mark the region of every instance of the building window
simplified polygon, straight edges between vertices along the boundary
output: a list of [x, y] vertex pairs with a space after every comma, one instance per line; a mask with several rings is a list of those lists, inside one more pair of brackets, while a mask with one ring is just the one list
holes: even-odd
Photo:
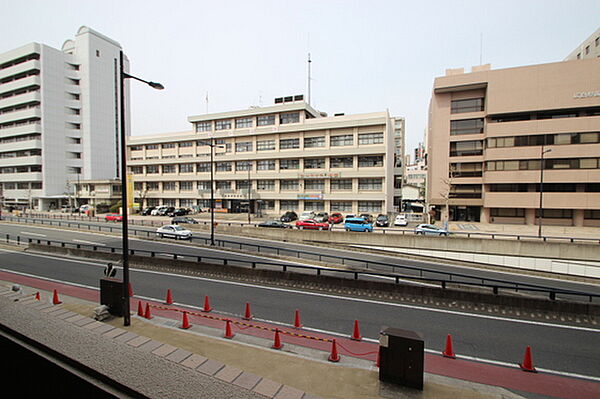
[[459, 156], [478, 156], [483, 154], [483, 143], [480, 139], [476, 141], [470, 141], [450, 142], [450, 157]]
[[359, 134], [359, 144], [361, 145], [378, 144], [382, 144], [384, 141], [383, 132], [379, 133], [369, 133]]
[[295, 169], [299, 169], [299, 159], [284, 159], [280, 160], [280, 170]]
[[275, 170], [275, 160], [260, 160], [258, 161], [257, 162], [257, 170]]
[[273, 180], [258, 180], [257, 183], [257, 190], [262, 191], [273, 191], [275, 187], [275, 181]]
[[304, 169], [324, 169], [325, 167], [325, 158], [308, 158], [304, 159]]
[[143, 167], [141, 166], [131, 166], [130, 168], [130, 172], [133, 174], [143, 174]]
[[228, 172], [232, 171], [232, 163], [230, 162], [217, 162], [216, 165], [216, 171], [219, 172]]
[[219, 190], [230, 190], [231, 188], [231, 182], [229, 181], [217, 181], [216, 184], [216, 189]]
[[524, 217], [525, 215], [525, 210], [522, 208], [491, 208], [490, 211], [490, 215], [493, 217]]
[[215, 152], [217, 155], [221, 155], [224, 148], [225, 152], [224, 150], [225, 153], [230, 153], [232, 150], [232, 144], [224, 139], [219, 139], [215, 140], [215, 142], [216, 147], [217, 145]]
[[175, 143], [166, 143], [161, 145], [162, 148], [165, 149], [175, 148]]
[[139, 151], [143, 150], [143, 146], [137, 145], [133, 145], [135, 146], [131, 146], [130, 149], [132, 151]]
[[381, 191], [383, 186], [383, 179], [379, 178], [362, 178], [358, 180], [359, 184], [358, 188], [362, 191]]
[[352, 179], [332, 179], [330, 182], [330, 189], [333, 191], [351, 191], [353, 187], [352, 183]]
[[297, 123], [299, 122], [299, 112], [294, 112], [290, 113], [284, 113], [280, 115], [280, 124], [284, 124]]
[[193, 141], [189, 141], [185, 142], [180, 142], [179, 144], [179, 148], [181, 148], [192, 147], [193, 145]]
[[305, 190], [314, 191], [320, 191], [324, 190], [324, 180], [315, 179], [311, 179], [309, 180], [305, 180], [304, 183]]
[[212, 129], [212, 122], [210, 121], [206, 122], [198, 122], [195, 124], [196, 128], [195, 131], [198, 132], [202, 132], [211, 131]]
[[237, 180], [236, 183], [236, 190], [247, 190], [251, 188], [251, 182], [248, 180]]
[[483, 133], [484, 125], [483, 118], [479, 118], [475, 119], [455, 120], [450, 121], [450, 135], [482, 134]]
[[280, 183], [280, 189], [289, 191], [292, 190], [297, 191], [299, 187], [299, 181], [297, 180], [281, 180]]
[[162, 165], [162, 172], [163, 174], [172, 173], [176, 173], [176, 166], [174, 165]]
[[330, 145], [333, 146], [349, 146], [353, 145], [353, 136], [354, 135], [351, 134], [347, 135], [343, 135], [331, 136], [330, 141]]
[[146, 145], [146, 150], [153, 150], [158, 149], [158, 145], [156, 144], [152, 144], [150, 145]]
[[176, 188], [176, 183], [172, 181], [170, 182], [163, 182], [162, 185], [163, 191], [174, 191]]
[[359, 156], [358, 159], [359, 163], [359, 167], [382, 167], [383, 165], [383, 156]]
[[203, 172], [210, 172], [211, 170], [211, 163], [207, 162], [203, 162], [205, 163], [198, 163], [197, 166], [197, 171], [198, 173]]
[[589, 45], [585, 47], [585, 54], [588, 55], [590, 51], [590, 47]]
[[257, 151], [275, 150], [275, 140], [260, 140], [262, 141], [257, 141]]
[[325, 138], [324, 136], [321, 136], [317, 137], [310, 137], [304, 138], [304, 148], [310, 148], [325, 147]]
[[351, 212], [352, 210], [352, 202], [350, 201], [331, 201], [330, 206], [330, 210], [333, 212]]
[[251, 171], [252, 169], [252, 161], [240, 161], [236, 162], [236, 171]]
[[[571, 209], [542, 209], [542, 218], [568, 219], [571, 219], [573, 216], [573, 210]], [[536, 213], [534, 217], [539, 218], [539, 209], [536, 209]]]
[[211, 189], [211, 182], [209, 181], [198, 181], [197, 184], [197, 189], [200, 191], [210, 191]]
[[158, 165], [147, 165], [146, 168], [146, 173], [149, 174], [157, 174], [159, 173], [159, 169]]
[[180, 191], [192, 191], [193, 189], [193, 185], [194, 185], [192, 181], [181, 181], [179, 184]]
[[231, 120], [217, 120], [215, 124], [215, 129], [218, 130], [227, 130], [231, 129]]
[[240, 142], [236, 143], [236, 152], [248, 152], [252, 151], [252, 146], [253, 148], [252, 142]]
[[180, 164], [179, 167], [179, 172], [182, 173], [193, 173], [194, 171], [194, 164]]
[[280, 200], [280, 209], [281, 211], [290, 210], [298, 210], [299, 208], [299, 201], [297, 200]]
[[320, 211], [324, 210], [324, 201], [304, 201], [304, 210]]
[[279, 146], [280, 150], [283, 149], [298, 149], [299, 147], [299, 143], [300, 139], [298, 138], [294, 138], [290, 139], [280, 139]]
[[481, 177], [483, 173], [483, 168], [482, 163], [452, 163], [450, 166], [450, 170], [451, 176], [449, 177]]
[[476, 98], [472, 99], [452, 100], [451, 103], [451, 113], [454, 114], [458, 113], [475, 112], [479, 112], [484, 110], [484, 98]]
[[275, 123], [275, 115], [262, 115], [257, 117], [257, 126], [263, 126], [274, 125]]
[[352, 168], [353, 166], [353, 157], [349, 156], [351, 157], [334, 157], [330, 158], [330, 167], [333, 168]]
[[146, 185], [146, 189], [149, 191], [158, 191], [159, 189], [159, 183], [157, 182], [147, 182]]
[[253, 127], [253, 118], [247, 117], [249, 118], [240, 118], [235, 120], [235, 125], [236, 129], [239, 128], [249, 128]]
[[381, 213], [381, 211], [382, 205], [380, 201], [358, 201], [358, 212], [362, 212], [369, 213], [369, 212], [376, 213]]
[[[596, 220], [600, 219], [600, 210], [584, 210], [584, 219], [596, 219]], [[595, 40], [598, 41], [598, 39]]]

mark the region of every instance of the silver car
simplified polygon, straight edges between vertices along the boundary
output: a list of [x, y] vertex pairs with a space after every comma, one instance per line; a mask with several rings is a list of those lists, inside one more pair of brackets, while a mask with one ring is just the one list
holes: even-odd
[[449, 234], [448, 230], [447, 230], [443, 228], [428, 224], [419, 224], [415, 229], [415, 234], [428, 235], [448, 236]]
[[192, 232], [178, 225], [166, 225], [161, 227], [156, 230], [156, 235], [162, 238], [165, 237], [171, 237], [177, 239], [191, 239], [192, 235]]

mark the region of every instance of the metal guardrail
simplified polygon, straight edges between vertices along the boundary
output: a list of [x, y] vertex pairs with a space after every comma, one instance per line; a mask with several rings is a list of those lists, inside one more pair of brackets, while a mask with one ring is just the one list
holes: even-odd
[[[174, 260], [189, 259], [199, 262], [208, 260], [223, 265], [240, 264], [256, 269], [259, 265], [281, 268], [284, 273], [290, 269], [309, 270], [320, 276], [329, 273], [340, 273], [345, 276], [350, 276], [357, 281], [361, 276], [392, 279], [398, 284], [403, 280], [409, 280], [439, 285], [443, 289], [453, 286], [466, 286], [489, 289], [496, 295], [503, 291], [543, 293], [551, 300], [556, 300], [556, 295], [568, 295], [580, 298], [588, 298], [590, 303], [595, 299], [600, 299], [600, 294], [573, 290], [555, 288], [526, 283], [518, 283], [497, 279], [475, 277], [463, 274], [438, 271], [406, 266], [392, 265], [381, 262], [368, 261], [369, 264], [374, 264], [414, 270], [419, 271], [419, 275], [413, 275], [360, 270], [337, 269], [306, 265], [291, 265], [286, 263], [236, 259], [230, 257], [181, 254], [171, 252], [148, 250], [130, 249], [130, 255], [143, 255], [154, 258], [161, 256]], [[23, 238], [19, 235], [5, 234], [6, 243], [15, 242], [19, 245], [33, 243], [59, 246], [63, 248], [90, 249], [96, 252], [111, 253], [115, 254], [122, 253], [122, 248], [104, 246], [93, 244], [87, 244], [35, 238]], [[425, 277], [424, 272], [447, 276], [446, 278]], [[470, 279], [474, 281], [466, 281], [458, 278]], [[350, 260], [365, 261], [355, 258]], [[206, 243], [211, 239], [205, 238]]]
[[[522, 234], [489, 233], [483, 232], [450, 232], [450, 236], [464, 237], [468, 238], [505, 239], [540, 241], [546, 242], [551, 241], [575, 243], [575, 242], [600, 244], [600, 238], [576, 237], [550, 236], [542, 236]], [[102, 217], [94, 216], [76, 216], [72, 214], [47, 214], [29, 213], [23, 217], [69, 220], [90, 221], [111, 223]], [[131, 219], [127, 220], [131, 225], [135, 225], [155, 227], [159, 227], [170, 223], [162, 221]], [[383, 234], [399, 234], [403, 235], [407, 234], [414, 235], [414, 229], [404, 229], [395, 228], [377, 228], [375, 229]], [[226, 222], [220, 221], [218, 224], [229, 226], [241, 226], [248, 225], [258, 227], [258, 223], [236, 222]], [[206, 225], [210, 225], [210, 221], [196, 220], [199, 224]], [[332, 230], [344, 231], [343, 227], [337, 228], [333, 225]]]

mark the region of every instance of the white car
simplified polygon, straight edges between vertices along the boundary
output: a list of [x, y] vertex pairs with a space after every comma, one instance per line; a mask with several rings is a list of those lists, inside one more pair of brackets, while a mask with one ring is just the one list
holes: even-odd
[[299, 218], [300, 221], [310, 219], [314, 219], [315, 217], [315, 213], [312, 211], [303, 211]]
[[394, 221], [394, 226], [407, 226], [408, 224], [408, 222], [405, 215], [401, 214], [399, 215], [397, 215]]
[[161, 227], [156, 230], [156, 235], [162, 238], [165, 237], [171, 237], [177, 239], [191, 239], [192, 235], [192, 232], [178, 225], [166, 225]]
[[165, 206], [159, 206], [157, 207], [151, 211], [150, 215], [152, 216], [156, 216], [160, 214], [159, 212], [165, 210], [166, 210], [167, 207]]

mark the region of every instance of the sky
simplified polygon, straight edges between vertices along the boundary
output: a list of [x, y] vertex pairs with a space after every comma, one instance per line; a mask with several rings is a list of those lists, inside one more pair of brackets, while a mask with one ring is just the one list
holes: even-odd
[[5, 1], [0, 6], [0, 54], [30, 42], [38, 42], [60, 49], [65, 40], [73, 38], [80, 26], [85, 25], [119, 42], [131, 63], [130, 72], [135, 76], [162, 83], [166, 90], [157, 91], [136, 82], [131, 83], [132, 135], [192, 131], [188, 116], [272, 105], [275, 97], [308, 93], [307, 55], [311, 53], [311, 106], [330, 115], [389, 111], [390, 115], [406, 117], [406, 151], [410, 152], [424, 139], [429, 101], [434, 78], [445, 74], [447, 68], [470, 68], [475, 65], [490, 63], [494, 69], [561, 61], [600, 26], [600, 1], [511, 0], [497, 1], [485, 0], [441, 1], [368, 0], [356, 1], [327, 0], [215, 1], [93, 0]]

